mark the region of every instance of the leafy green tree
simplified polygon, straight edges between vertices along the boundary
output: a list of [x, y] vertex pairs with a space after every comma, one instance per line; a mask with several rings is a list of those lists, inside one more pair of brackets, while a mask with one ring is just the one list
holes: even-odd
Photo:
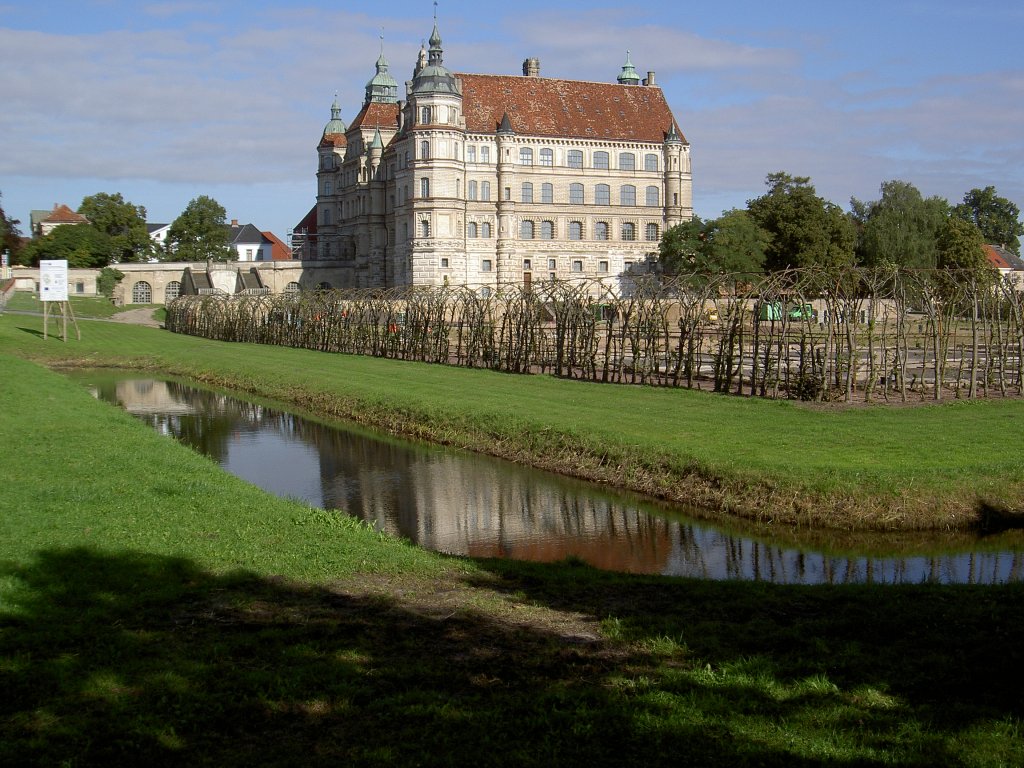
[[705, 260], [707, 269], [713, 272], [754, 274], [763, 272], [770, 237], [753, 219], [747, 211], [732, 209], [706, 225], [704, 242]]
[[689, 221], [683, 222], [670, 228], [664, 232], [659, 244], [659, 262], [666, 274], [695, 271], [698, 255], [703, 247], [704, 231], [704, 224], [698, 216], [694, 216]]
[[149, 236], [146, 224], [146, 209], [142, 206], [137, 206], [124, 200], [121, 194], [98, 193], [84, 198], [77, 212], [87, 217], [93, 227], [110, 237], [113, 261], [125, 263], [148, 261], [155, 253], [154, 243]]
[[972, 223], [956, 216], [950, 216], [938, 230], [936, 241], [939, 267], [946, 269], [981, 271], [990, 268], [983, 248], [985, 240], [980, 230]]
[[866, 203], [851, 198], [852, 217], [859, 230], [856, 251], [858, 263], [867, 266], [891, 265], [912, 268], [933, 269], [937, 266], [936, 234], [949, 216], [949, 203], [938, 196], [924, 199], [915, 185], [895, 179], [881, 184], [881, 200]]
[[765, 266], [769, 270], [806, 267], [814, 265], [836, 266], [853, 264], [854, 258], [855, 231], [852, 223], [838, 206], [819, 197], [807, 177], [795, 177], [783, 172], [768, 174], [766, 181], [768, 193], [747, 203], [750, 217], [768, 234], [770, 240], [766, 253]]
[[981, 232], [986, 243], [1001, 245], [1020, 256], [1020, 244], [1019, 237], [1024, 234], [1024, 227], [1020, 220], [1020, 211], [1017, 205], [996, 193], [995, 187], [989, 186], [983, 189], [975, 188], [964, 195], [963, 202], [954, 208], [955, 215], [974, 224]]
[[34, 239], [22, 249], [22, 263], [38, 266], [40, 260], [66, 260], [70, 268], [96, 268], [105, 266], [110, 263], [112, 252], [111, 238], [88, 224], [67, 224], [55, 227], [50, 233], [43, 237]]
[[234, 255], [229, 245], [229, 229], [226, 225], [226, 211], [216, 200], [206, 196], [199, 196], [191, 201], [182, 213], [172, 224], [168, 232], [169, 249], [175, 260], [190, 261], [211, 261], [222, 262], [231, 260]]
[[[19, 228], [20, 221], [15, 219], [9, 219], [5, 213], [0, 201], [0, 252], [6, 250], [10, 256], [10, 264], [16, 264], [21, 263], [19, 259], [19, 251], [21, 248], [21, 234]], [[0, 198], [2, 198], [2, 193], [0, 193]]]
[[100, 294], [112, 299], [114, 289], [117, 285], [125, 276], [123, 272], [112, 267], [107, 266], [102, 268], [97, 278], [97, 289]]

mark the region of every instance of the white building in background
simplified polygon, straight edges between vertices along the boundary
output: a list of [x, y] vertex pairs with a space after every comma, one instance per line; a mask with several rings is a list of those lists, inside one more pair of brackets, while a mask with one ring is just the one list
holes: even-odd
[[452, 73], [444, 66], [441, 40], [436, 23], [428, 47], [421, 50], [402, 100], [382, 53], [358, 114], [346, 127], [336, 99], [318, 147], [317, 195], [315, 257], [338, 265], [338, 286], [371, 287], [464, 284], [486, 291], [504, 285], [551, 279], [602, 278], [613, 285], [657, 249], [662, 231], [692, 217], [691, 151], [651, 71], [641, 83], [628, 54], [615, 84], [542, 78], [538, 59], [526, 59], [522, 76]]

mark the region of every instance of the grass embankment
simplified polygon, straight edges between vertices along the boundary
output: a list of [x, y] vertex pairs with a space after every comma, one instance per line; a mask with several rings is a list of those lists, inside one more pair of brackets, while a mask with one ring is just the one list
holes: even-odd
[[[70, 296], [69, 302], [76, 319], [109, 319], [122, 312], [134, 309], [151, 308], [156, 316], [163, 316], [165, 312], [162, 305], [134, 305], [116, 306], [110, 299], [100, 296], [92, 297]], [[33, 294], [25, 292], [14, 292], [10, 297], [6, 310], [16, 312], [42, 312], [43, 308], [42, 302]]]
[[[618, 576], [580, 567], [468, 561], [425, 553], [333, 514], [267, 496], [48, 370], [0, 353], [0, 446], [0, 701], [0, 765], [250, 765], [727, 766], [1004, 766], [1024, 764], [1023, 705], [1013, 671], [1024, 663], [1024, 591], [1022, 587], [851, 586], [795, 587]], [[161, 341], [152, 332], [118, 336], [130, 357], [141, 353], [140, 340]]]
[[177, 374], [300, 406], [326, 416], [350, 418], [398, 433], [482, 452], [764, 522], [790, 523], [847, 529], [947, 529], [972, 527], [985, 514], [1012, 514], [1024, 508], [1024, 454], [1014, 448], [1024, 427], [1024, 400], [965, 401], [910, 408], [871, 407], [829, 410], [813, 409], [789, 402], [718, 396], [699, 392], [581, 383], [539, 376], [530, 377], [274, 347], [223, 343], [171, 334], [154, 329], [86, 322], [81, 343], [41, 342], [37, 318], [9, 316], [0, 320], [0, 349], [51, 364], [123, 365]]

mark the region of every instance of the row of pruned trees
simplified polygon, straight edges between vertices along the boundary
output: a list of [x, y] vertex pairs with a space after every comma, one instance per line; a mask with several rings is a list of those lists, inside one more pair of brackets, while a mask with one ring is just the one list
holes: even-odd
[[669, 283], [650, 280], [624, 296], [603, 282], [555, 282], [505, 288], [483, 295], [466, 287], [436, 287], [395, 290], [336, 290], [253, 297], [186, 296], [168, 306], [166, 323], [169, 330], [223, 340], [292, 346], [318, 350], [493, 369], [514, 373], [543, 373], [592, 381], [696, 388], [754, 396], [816, 400], [897, 400], [1021, 395], [1024, 352], [1024, 299], [1018, 285], [990, 270], [810, 269], [780, 271], [754, 279], [747, 275], [685, 275]]

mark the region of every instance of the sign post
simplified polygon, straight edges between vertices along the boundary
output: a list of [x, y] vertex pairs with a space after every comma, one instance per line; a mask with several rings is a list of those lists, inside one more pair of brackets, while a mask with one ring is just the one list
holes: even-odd
[[48, 335], [48, 323], [51, 304], [56, 302], [60, 305], [62, 318], [63, 335], [63, 341], [67, 343], [67, 328], [69, 315], [75, 328], [78, 340], [81, 340], [80, 330], [74, 317], [68, 298], [68, 269], [67, 260], [40, 260], [40, 299], [43, 303], [44, 331], [43, 336], [45, 340]]

